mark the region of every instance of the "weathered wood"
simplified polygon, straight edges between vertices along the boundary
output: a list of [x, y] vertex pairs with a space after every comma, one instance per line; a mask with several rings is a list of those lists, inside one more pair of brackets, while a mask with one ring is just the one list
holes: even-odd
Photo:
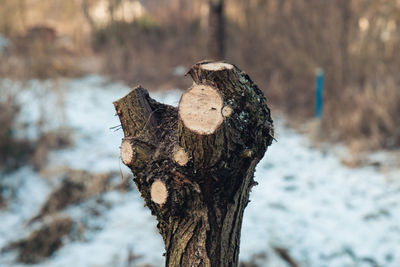
[[[233, 65], [219, 62], [201, 62], [194, 65], [189, 72], [195, 83], [181, 98], [178, 109], [170, 106], [159, 103], [150, 98], [146, 90], [140, 87], [136, 88], [125, 97], [114, 103], [125, 133], [121, 154], [124, 162], [131, 169], [135, 176], [134, 180], [147, 205], [158, 220], [158, 228], [164, 240], [166, 252], [166, 266], [237, 266], [243, 212], [248, 202], [251, 188], [256, 184], [253, 179], [255, 167], [273, 140], [273, 127], [269, 109], [262, 93], [246, 74]], [[124, 160], [124, 155], [131, 155], [131, 151], [127, 144], [133, 148], [133, 160]]]

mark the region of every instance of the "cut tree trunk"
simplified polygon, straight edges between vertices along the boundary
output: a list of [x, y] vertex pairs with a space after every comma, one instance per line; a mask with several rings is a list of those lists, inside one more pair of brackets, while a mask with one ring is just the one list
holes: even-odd
[[273, 127], [270, 112], [262, 92], [251, 80], [248, 75], [233, 65], [219, 62], [201, 62], [194, 65], [189, 72], [194, 81], [194, 85], [182, 95], [178, 108], [156, 102], [143, 87], [137, 87], [126, 96], [113, 103], [120, 119], [125, 136], [121, 146], [121, 159], [132, 170], [137, 187], [146, 204], [158, 221], [158, 228], [163, 238], [165, 245], [166, 266], [237, 266], [239, 250], [241, 225], [244, 210], [249, 201], [250, 190], [256, 183], [253, 179], [255, 167], [273, 140]]

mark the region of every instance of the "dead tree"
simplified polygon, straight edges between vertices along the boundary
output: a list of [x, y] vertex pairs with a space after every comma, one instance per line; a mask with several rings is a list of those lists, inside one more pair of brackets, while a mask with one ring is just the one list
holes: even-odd
[[261, 91], [248, 75], [233, 65], [219, 62], [201, 62], [194, 65], [189, 72], [194, 81], [194, 85], [182, 95], [178, 108], [159, 103], [150, 97], [147, 91], [139, 86], [114, 103], [115, 108], [124, 132], [121, 148], [121, 160], [132, 170], [138, 190], [158, 222], [157, 226], [163, 238], [165, 245], [166, 266], [237, 266], [243, 212], [249, 201], [250, 190], [256, 183], [253, 179], [254, 169], [273, 139], [273, 125], [266, 99]]

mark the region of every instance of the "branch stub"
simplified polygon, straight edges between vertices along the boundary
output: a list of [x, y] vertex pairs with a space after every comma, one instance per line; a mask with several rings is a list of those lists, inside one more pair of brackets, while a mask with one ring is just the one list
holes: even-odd
[[230, 106], [225, 106], [222, 110], [222, 114], [224, 117], [228, 117], [232, 114], [233, 110]]
[[189, 161], [189, 157], [187, 153], [184, 148], [180, 147], [177, 147], [174, 152], [173, 155], [174, 160], [177, 164], [181, 166], [185, 166], [188, 162]]
[[165, 183], [160, 180], [155, 180], [151, 186], [150, 192], [151, 196], [151, 200], [157, 204], [162, 205], [166, 202], [168, 196], [168, 192]]
[[179, 105], [179, 115], [186, 127], [191, 130], [200, 134], [204, 135], [213, 134], [223, 121], [223, 117], [221, 113], [221, 110], [223, 106], [223, 99], [219, 92], [211, 86], [203, 85], [195, 85], [182, 95]]
[[120, 152], [121, 158], [122, 160], [125, 165], [129, 165], [133, 163], [134, 161], [134, 152], [132, 144], [129, 141], [125, 140], [123, 141], [122, 142]]

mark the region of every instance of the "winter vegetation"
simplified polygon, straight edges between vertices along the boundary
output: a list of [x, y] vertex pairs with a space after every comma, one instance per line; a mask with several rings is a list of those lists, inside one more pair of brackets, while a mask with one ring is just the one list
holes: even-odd
[[[380, 266], [400, 266], [399, 202], [400, 198], [400, 89], [400, 59], [397, 55], [400, 45], [400, 2], [385, 0], [292, 1], [284, 0], [70, 0], [0, 0], [0, 219], [0, 266], [186, 266], [193, 261], [207, 266], [207, 254], [212, 246], [217, 251], [216, 239], [224, 244], [224, 233], [215, 228], [222, 213], [234, 205], [238, 210], [231, 210], [233, 237], [211, 258], [210, 265], [224, 265], [215, 255], [238, 257], [227, 265], [247, 267]], [[187, 239], [196, 258], [184, 257], [175, 264], [183, 242], [176, 241], [166, 225], [184, 211], [200, 219], [177, 225]], [[137, 101], [125, 122], [116, 101], [136, 93], [129, 101]], [[227, 192], [235, 196], [234, 180], [241, 176], [240, 200], [224, 201]], [[204, 193], [206, 186], [193, 180], [194, 175], [206, 181], [210, 176], [213, 191]], [[155, 158], [170, 155], [167, 165], [160, 165]], [[182, 196], [191, 203], [170, 204]], [[208, 210], [211, 198], [216, 220]], [[143, 134], [148, 137], [142, 145], [136, 145]], [[232, 179], [218, 183], [215, 176]], [[145, 129], [138, 137], [134, 127]], [[215, 168], [217, 162], [225, 166], [221, 171]], [[156, 147], [148, 146], [149, 139]], [[172, 182], [165, 175], [175, 177]]]

